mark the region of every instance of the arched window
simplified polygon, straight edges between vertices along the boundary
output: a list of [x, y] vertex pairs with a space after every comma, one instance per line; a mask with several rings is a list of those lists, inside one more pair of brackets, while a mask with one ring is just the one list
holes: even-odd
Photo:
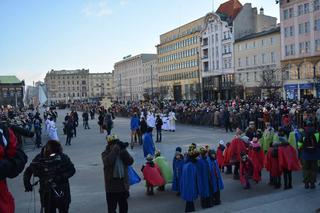
[[295, 64], [291, 64], [289, 65], [290, 75], [290, 79], [293, 80], [297, 80], [298, 78], [298, 69], [296, 65]]
[[314, 75], [313, 71], [313, 67], [312, 63], [308, 62], [303, 63], [300, 67], [299, 72], [300, 70], [300, 79], [313, 79]]

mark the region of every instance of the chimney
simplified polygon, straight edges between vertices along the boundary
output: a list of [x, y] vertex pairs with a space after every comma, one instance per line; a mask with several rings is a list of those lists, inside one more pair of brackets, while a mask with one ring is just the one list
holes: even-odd
[[261, 6], [260, 11], [260, 15], [264, 15], [264, 10]]

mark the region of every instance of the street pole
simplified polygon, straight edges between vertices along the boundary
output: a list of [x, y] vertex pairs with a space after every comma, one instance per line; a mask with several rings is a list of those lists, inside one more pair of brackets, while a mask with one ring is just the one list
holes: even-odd
[[130, 95], [131, 103], [133, 98], [132, 95], [132, 83], [131, 79], [132, 81], [131, 77], [129, 80], [130, 88]]
[[120, 96], [120, 100], [122, 100], [122, 86], [121, 79], [122, 81], [121, 76], [121, 72], [120, 74], [120, 82], [119, 80], [120, 86], [120, 90], [119, 88]]
[[200, 63], [200, 58], [199, 51], [197, 51], [197, 60], [198, 70], [199, 82], [200, 98], [201, 102], [203, 101], [203, 97], [202, 84], [201, 74]]
[[18, 104], [17, 106], [17, 92], [15, 92], [15, 106], [17, 109]]
[[153, 90], [153, 69], [152, 68], [153, 68], [151, 64], [151, 93], [152, 93], [151, 98], [153, 100], [154, 91]]

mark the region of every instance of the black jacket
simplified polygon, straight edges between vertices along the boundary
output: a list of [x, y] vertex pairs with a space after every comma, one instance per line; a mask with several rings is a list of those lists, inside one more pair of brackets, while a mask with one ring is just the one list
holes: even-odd
[[63, 192], [64, 196], [62, 200], [68, 205], [71, 201], [71, 196], [70, 191], [69, 180], [68, 179], [74, 175], [76, 171], [73, 164], [67, 155], [63, 154], [64, 153], [59, 153], [52, 157], [44, 157], [43, 150], [42, 152], [35, 157], [27, 168], [24, 173], [24, 184], [26, 188], [30, 184], [30, 180], [32, 175], [39, 178], [40, 184], [40, 190], [39, 190], [41, 198], [41, 204], [46, 205], [48, 197], [53, 197], [49, 195], [52, 193], [52, 187], [56, 185], [55, 189], [58, 191]]

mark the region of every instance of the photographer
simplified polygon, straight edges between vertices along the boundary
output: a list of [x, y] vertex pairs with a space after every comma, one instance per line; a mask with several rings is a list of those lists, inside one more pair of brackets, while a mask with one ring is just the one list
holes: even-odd
[[15, 205], [14, 204], [14, 200], [12, 196], [7, 187], [6, 178], [13, 178], [19, 175], [23, 171], [24, 167], [27, 162], [27, 157], [23, 151], [19, 147], [18, 149], [17, 139], [12, 129], [8, 127], [6, 123], [1, 119], [0, 120], [0, 178], [0, 213], [13, 213]]
[[102, 154], [102, 159], [104, 166], [105, 188], [106, 192], [106, 196], [108, 207], [108, 213], [115, 213], [116, 211], [117, 205], [119, 205], [119, 212], [124, 213], [128, 212], [128, 207], [127, 198], [129, 197], [128, 166], [133, 164], [133, 159], [126, 149], [129, 143], [124, 143], [119, 140], [115, 135], [107, 137], [108, 145], [107, 144], [106, 149]]
[[73, 164], [67, 155], [62, 152], [62, 148], [59, 142], [51, 140], [42, 148], [41, 153], [34, 158], [29, 167], [25, 170], [24, 177], [24, 181], [25, 191], [28, 192], [33, 190], [33, 185], [37, 185], [35, 183], [32, 185], [30, 181], [32, 175], [39, 178], [40, 186], [39, 190], [42, 210], [46, 213], [55, 213], [57, 208], [60, 213], [67, 213], [71, 202], [70, 188], [68, 179], [75, 174], [75, 169]]

